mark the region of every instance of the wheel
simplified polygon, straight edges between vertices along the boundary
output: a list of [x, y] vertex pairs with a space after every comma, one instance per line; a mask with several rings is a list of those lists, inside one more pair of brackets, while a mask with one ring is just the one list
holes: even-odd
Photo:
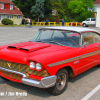
[[55, 86], [51, 87], [50, 89], [49, 87], [49, 92], [54, 95], [58, 95], [63, 93], [65, 90], [67, 86], [68, 78], [68, 73], [66, 69], [65, 68], [60, 70], [59, 70], [56, 75], [57, 75], [57, 78]]
[[82, 26], [85, 27], [86, 27], [86, 24], [84, 22]]

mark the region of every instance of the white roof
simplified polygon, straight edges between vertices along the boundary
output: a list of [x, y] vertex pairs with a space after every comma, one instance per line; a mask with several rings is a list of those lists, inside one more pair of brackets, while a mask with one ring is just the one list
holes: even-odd
[[94, 31], [99, 33], [99, 32], [93, 29], [81, 27], [77, 27], [73, 26], [75, 27], [71, 26], [55, 26], [57, 27], [53, 26], [55, 27], [44, 27], [39, 29], [51, 29], [64, 30], [75, 31], [80, 33], [86, 31]]

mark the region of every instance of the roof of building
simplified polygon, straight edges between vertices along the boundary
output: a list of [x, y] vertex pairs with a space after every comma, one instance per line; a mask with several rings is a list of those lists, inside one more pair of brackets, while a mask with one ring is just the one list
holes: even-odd
[[21, 11], [19, 11], [14, 5], [13, 10], [11, 10], [6, 7], [4, 9], [0, 9], [0, 14], [8, 14], [19, 15], [23, 15]]
[[100, 4], [100, 0], [96, 0], [94, 4]]
[[[23, 15], [21, 11], [19, 10], [17, 9], [19, 8], [17, 8], [13, 5], [13, 10], [8, 9], [5, 4], [4, 9], [0, 9], [0, 14], [4, 14], [17, 15]], [[13, 4], [12, 2], [8, 0], [0, 0], [0, 2], [4, 3]]]
[[81, 27], [77, 27], [67, 26], [68, 27], [64, 26], [65, 27], [61, 26], [58, 26], [54, 27], [44, 27], [39, 29], [45, 29], [58, 30], [66, 30], [78, 32], [81, 33], [79, 32], [90, 31], [94, 31], [99, 33], [99, 32], [93, 29]]
[[4, 3], [15, 4], [13, 3], [9, 0], [0, 0], [0, 2]]

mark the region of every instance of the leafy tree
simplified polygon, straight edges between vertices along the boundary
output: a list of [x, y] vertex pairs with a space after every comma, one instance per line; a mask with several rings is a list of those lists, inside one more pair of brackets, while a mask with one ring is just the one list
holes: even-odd
[[29, 17], [32, 18], [32, 14], [30, 12], [32, 6], [35, 5], [35, 0], [12, 0], [12, 1], [20, 10], [24, 15], [25, 17]]
[[68, 4], [68, 8], [70, 12], [70, 18], [74, 19], [75, 20], [80, 21], [84, 20], [89, 17], [93, 17], [94, 16], [93, 12], [92, 12], [87, 9], [91, 8], [93, 11], [94, 6], [93, 5], [93, 1], [91, 0], [86, 1], [88, 0], [71, 0]]
[[60, 18], [64, 17], [65, 13], [65, 9], [63, 9], [63, 4], [61, 0], [51, 0], [52, 8], [52, 9], [57, 11], [57, 14], [59, 18]]
[[52, 11], [52, 7], [51, 0], [45, 0], [44, 3], [44, 9], [45, 9], [44, 13], [44, 17], [47, 19], [52, 20], [53, 18]]
[[36, 5], [31, 8], [31, 13], [33, 14], [34, 18], [35, 16], [38, 17], [38, 23], [39, 21], [39, 17], [43, 18], [44, 16], [44, 10], [45, 12], [44, 5], [44, 0], [36, 0]]
[[77, 15], [84, 11], [85, 11], [84, 5], [82, 1], [78, 1], [74, 0], [76, 1], [70, 1], [68, 5], [68, 7], [72, 14], [76, 14]]

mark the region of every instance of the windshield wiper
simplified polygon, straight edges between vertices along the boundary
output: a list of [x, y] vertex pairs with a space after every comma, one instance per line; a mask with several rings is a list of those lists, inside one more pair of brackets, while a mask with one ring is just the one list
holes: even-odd
[[48, 41], [51, 43], [57, 44], [61, 46], [65, 46], [64, 45], [58, 42], [52, 41]]

